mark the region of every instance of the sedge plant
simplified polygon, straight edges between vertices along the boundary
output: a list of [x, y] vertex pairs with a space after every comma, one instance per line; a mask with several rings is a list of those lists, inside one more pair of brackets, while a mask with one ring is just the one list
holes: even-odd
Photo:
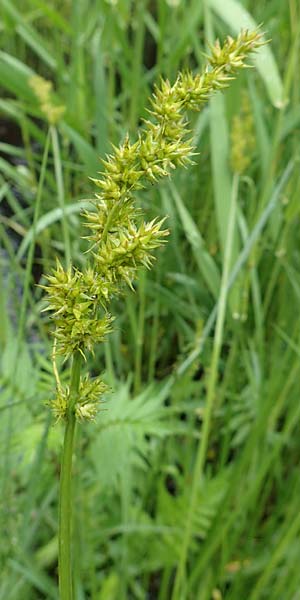
[[[135, 194], [149, 183], [154, 184], [180, 166], [187, 166], [192, 163], [193, 147], [185, 114], [188, 110], [199, 111], [214, 93], [227, 87], [238, 71], [248, 66], [245, 61], [248, 55], [263, 43], [261, 32], [243, 30], [236, 39], [228, 37], [222, 46], [218, 40], [210, 49], [207, 65], [203, 72], [194, 76], [191, 72], [180, 73], [172, 86], [168, 80], [162, 80], [155, 89], [148, 118], [134, 143], [130, 142], [128, 135], [119, 147], [113, 147], [112, 153], [103, 161], [104, 168], [99, 179], [94, 180], [98, 189], [91, 203], [91, 210], [86, 210], [83, 214], [89, 248], [87, 265], [82, 271], [72, 265], [65, 269], [58, 259], [52, 273], [46, 277], [48, 284], [43, 286], [48, 296], [47, 310], [51, 310], [54, 327], [54, 340], [53, 361], [56, 380], [56, 395], [50, 403], [56, 420], [63, 420], [65, 429], [61, 463], [59, 505], [59, 591], [61, 600], [72, 600], [72, 558], [71, 545], [72, 499], [71, 488], [73, 447], [76, 424], [94, 420], [98, 412], [102, 396], [108, 388], [101, 377], [92, 378], [81, 374], [83, 363], [98, 344], [104, 342], [113, 327], [114, 316], [110, 312], [112, 297], [125, 293], [126, 286], [132, 289], [140, 267], [150, 268], [154, 261], [153, 251], [164, 243], [169, 232], [164, 226], [165, 218], [145, 221], [141, 208], [136, 205]], [[71, 375], [69, 385], [65, 387], [61, 384], [55, 360], [57, 354], [71, 360]]]

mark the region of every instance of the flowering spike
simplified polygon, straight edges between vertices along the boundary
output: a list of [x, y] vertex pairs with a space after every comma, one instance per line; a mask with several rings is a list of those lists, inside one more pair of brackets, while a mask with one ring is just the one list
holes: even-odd
[[[142, 211], [135, 207], [134, 192], [142, 189], [147, 182], [154, 183], [167, 176], [179, 166], [187, 166], [192, 163], [193, 146], [185, 115], [188, 110], [199, 111], [212, 94], [227, 87], [238, 71], [246, 67], [245, 61], [248, 55], [262, 45], [262, 34], [257, 31], [250, 32], [244, 29], [235, 40], [229, 36], [223, 45], [218, 41], [212, 46], [207, 66], [202, 73], [194, 75], [187, 71], [179, 74], [173, 86], [168, 80], [161, 80], [159, 86], [155, 86], [148, 120], [144, 120], [144, 126], [135, 142], [131, 143], [127, 134], [119, 147], [112, 146], [112, 153], [102, 161], [103, 169], [99, 179], [92, 179], [99, 190], [93, 201], [95, 211], [84, 210], [83, 216], [90, 235], [84, 237], [90, 241], [90, 255], [94, 262], [82, 272], [72, 266], [65, 271], [58, 260], [52, 273], [47, 276], [47, 285], [42, 286], [48, 294], [49, 308], [53, 313], [57, 351], [67, 357], [79, 351], [85, 358], [86, 352], [93, 352], [94, 345], [104, 340], [111, 329], [113, 318], [108, 311], [111, 298], [122, 291], [124, 282], [131, 288], [139, 266], [150, 268], [154, 260], [153, 251], [164, 243], [169, 230], [163, 229], [164, 219], [145, 222], [141, 219]], [[97, 399], [104, 389], [102, 383], [83, 380], [80, 385], [79, 396], [74, 409], [78, 420], [95, 418]], [[56, 418], [64, 418], [68, 407], [69, 391], [59, 388], [56, 398], [51, 404]], [[42, 91], [44, 96], [50, 93], [49, 85], [44, 86]]]

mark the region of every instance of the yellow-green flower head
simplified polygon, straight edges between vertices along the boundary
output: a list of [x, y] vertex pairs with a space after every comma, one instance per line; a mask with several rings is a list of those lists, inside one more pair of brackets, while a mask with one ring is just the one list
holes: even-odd
[[[83, 272], [71, 267], [65, 271], [58, 261], [55, 271], [47, 277], [48, 285], [44, 286], [49, 300], [48, 310], [52, 311], [58, 352], [66, 356], [78, 351], [82, 353], [92, 352], [95, 345], [104, 340], [110, 331], [113, 319], [108, 310], [112, 296], [122, 292], [125, 283], [132, 287], [139, 266], [150, 268], [154, 260], [153, 251], [164, 243], [169, 231], [163, 228], [164, 219], [144, 222], [141, 210], [136, 208], [134, 194], [150, 182], [154, 183], [167, 176], [178, 166], [186, 166], [192, 162], [193, 148], [185, 115], [187, 110], [200, 110], [214, 92], [226, 87], [237, 72], [246, 66], [245, 61], [249, 53], [261, 46], [263, 37], [258, 31], [250, 32], [243, 30], [236, 39], [228, 37], [222, 47], [218, 41], [212, 48], [204, 73], [194, 75], [189, 72], [179, 74], [174, 84], [162, 80], [155, 90], [151, 102], [150, 118], [146, 121], [135, 142], [131, 143], [128, 136], [119, 147], [113, 147], [112, 152], [103, 163], [104, 169], [100, 178], [95, 180], [98, 190], [93, 201], [94, 211], [85, 211], [84, 218], [89, 232], [86, 237], [90, 242], [92, 264]], [[81, 409], [82, 416], [93, 413], [88, 400]], [[43, 86], [43, 96], [49, 96], [50, 86]]]
[[146, 120], [144, 129], [140, 132], [137, 142], [130, 143], [128, 136], [119, 148], [113, 148], [113, 153], [103, 162], [104, 168], [101, 178], [94, 181], [101, 190], [95, 201], [96, 213], [85, 213], [86, 223], [91, 232], [89, 238], [93, 246], [106, 241], [107, 233], [118, 229], [131, 220], [134, 203], [134, 192], [140, 190], [149, 180], [152, 184], [169, 175], [173, 169], [190, 164], [193, 153], [192, 141], [188, 137], [189, 133], [185, 116], [186, 110], [200, 110], [213, 93], [228, 86], [237, 71], [247, 66], [245, 60], [248, 54], [262, 45], [262, 35], [259, 31], [250, 32], [243, 30], [235, 40], [229, 36], [222, 47], [218, 41], [211, 49], [211, 54], [208, 58], [208, 64], [203, 73], [195, 75], [189, 72], [181, 73], [173, 85], [168, 81], [162, 80], [155, 90], [151, 103], [151, 120]]
[[55, 336], [58, 343], [57, 353], [69, 356], [74, 352], [79, 351], [84, 357], [86, 351], [92, 352], [95, 344], [104, 341], [111, 328], [113, 317], [106, 311], [106, 304], [114, 290], [113, 283], [103, 279], [90, 268], [83, 273], [70, 267], [66, 272], [57, 259], [57, 265], [51, 276], [47, 276], [49, 286], [42, 286], [48, 294], [48, 305], [47, 309], [53, 312], [52, 318], [55, 324]]

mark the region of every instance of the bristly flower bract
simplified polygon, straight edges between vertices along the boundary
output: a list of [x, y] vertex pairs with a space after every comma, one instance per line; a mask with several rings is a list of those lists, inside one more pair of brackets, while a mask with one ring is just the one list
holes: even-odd
[[[108, 390], [108, 386], [99, 378], [90, 379], [88, 375], [80, 379], [80, 381], [78, 398], [72, 409], [74, 411], [77, 421], [94, 420], [99, 410], [101, 396]], [[59, 386], [56, 391], [56, 396], [48, 402], [49, 405], [57, 422], [66, 419], [70, 405], [70, 390], [68, 386], [64, 387]]]
[[49, 285], [43, 287], [48, 294], [48, 306], [46, 310], [51, 310], [53, 313], [52, 317], [55, 324], [55, 330], [54, 334], [57, 341], [57, 353], [67, 357], [78, 351], [85, 357], [85, 351], [93, 352], [94, 345], [103, 341], [111, 330], [112, 317], [107, 310], [107, 305], [110, 297], [115, 291], [114, 284], [103, 278], [91, 268], [83, 272], [71, 268], [64, 270], [58, 259], [56, 269], [47, 278]]

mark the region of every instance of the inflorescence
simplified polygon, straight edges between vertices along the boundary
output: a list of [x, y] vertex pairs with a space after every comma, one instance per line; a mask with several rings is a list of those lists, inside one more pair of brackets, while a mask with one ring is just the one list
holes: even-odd
[[[248, 66], [245, 61], [249, 53], [259, 48], [263, 44], [261, 32], [243, 30], [235, 40], [228, 36], [223, 46], [217, 41], [211, 50], [207, 66], [202, 74], [180, 73], [174, 84], [162, 80], [156, 88], [151, 101], [151, 109], [136, 142], [131, 143], [128, 136], [120, 147], [113, 147], [113, 152], [103, 161], [104, 169], [100, 178], [94, 180], [98, 190], [93, 201], [94, 209], [83, 214], [88, 233], [85, 237], [89, 240], [91, 260], [84, 272], [70, 266], [66, 271], [57, 259], [56, 269], [47, 277], [48, 285], [43, 286], [48, 295], [48, 310], [53, 311], [57, 352], [67, 357], [79, 351], [85, 358], [86, 352], [93, 352], [94, 345], [103, 341], [111, 330], [113, 318], [109, 311], [110, 299], [124, 290], [124, 281], [131, 289], [139, 266], [150, 268], [154, 259], [152, 251], [164, 243], [169, 231], [163, 228], [164, 219], [143, 222], [141, 210], [136, 208], [134, 192], [143, 189], [148, 182], [155, 183], [167, 176], [179, 166], [187, 166], [192, 162], [193, 148], [185, 115], [188, 110], [199, 111], [213, 93], [227, 87], [238, 71]], [[93, 418], [96, 413], [100, 395], [104, 390], [104, 383], [99, 378], [92, 382], [86, 379], [81, 381], [79, 399], [74, 409], [78, 420]], [[64, 418], [67, 414], [69, 390], [59, 390], [52, 405], [56, 418]]]

